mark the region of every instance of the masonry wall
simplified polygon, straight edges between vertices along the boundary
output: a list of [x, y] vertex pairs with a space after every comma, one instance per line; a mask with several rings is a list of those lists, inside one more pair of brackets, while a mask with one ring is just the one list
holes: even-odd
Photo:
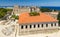
[[[20, 13], [23, 13], [23, 12], [31, 12], [31, 10], [32, 10], [32, 12], [35, 12], [36, 11], [36, 12], [39, 12], [40, 10], [39, 8], [36, 7], [36, 8], [35, 7], [34, 8], [32, 7], [30, 8], [30, 7], [19, 7], [19, 6], [14, 6], [14, 8], [13, 8], [13, 14], [16, 14], [19, 15]], [[31, 8], [32, 8], [32, 9]]]
[[25, 12], [30, 12], [29, 9], [30, 8], [14, 8], [13, 11], [14, 14], [19, 14]]
[[[32, 34], [40, 33], [41, 32], [46, 30], [46, 29], [50, 30], [48, 29], [58, 29], [59, 26], [57, 22], [53, 23], [50, 23], [43, 24], [43, 27], [42, 24], [29, 24], [28, 25], [26, 23], [25, 25], [19, 25], [19, 35]], [[48, 26], [45, 25], [47, 24]], [[30, 26], [30, 25], [31, 25], [31, 29]], [[27, 25], [27, 28], [26, 27], [26, 26]], [[35, 25], [35, 27], [33, 26]], [[38, 25], [39, 25], [39, 26], [38, 27]], [[23, 29], [22, 27], [23, 26]]]

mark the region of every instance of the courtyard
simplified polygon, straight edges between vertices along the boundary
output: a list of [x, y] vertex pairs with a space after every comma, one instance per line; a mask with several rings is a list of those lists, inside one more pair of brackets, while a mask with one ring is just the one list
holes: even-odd
[[[19, 31], [18, 33], [18, 29], [17, 27], [17, 32], [15, 26], [17, 26], [13, 24], [15, 24], [12, 20], [12, 23], [11, 21], [9, 25], [0, 25], [0, 37], [59, 37], [60, 35], [60, 30], [55, 30], [57, 31], [53, 30], [52, 29], [52, 33], [47, 33], [48, 30], [42, 30], [47, 32], [35, 34], [23, 35], [18, 35]], [[11, 26], [11, 24], [12, 24], [12, 25]]]

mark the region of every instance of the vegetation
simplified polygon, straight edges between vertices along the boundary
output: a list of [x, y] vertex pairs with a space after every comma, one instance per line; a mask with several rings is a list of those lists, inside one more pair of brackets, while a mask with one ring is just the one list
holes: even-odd
[[14, 15], [13, 14], [11, 18], [18, 19], [18, 16]]
[[5, 9], [8, 11], [12, 11], [14, 9]]
[[4, 17], [7, 12], [7, 10], [2, 8], [0, 8], [0, 18]]
[[60, 11], [57, 17], [58, 21], [59, 19], [59, 25], [60, 23]]
[[57, 10], [53, 9], [55, 10], [53, 11], [59, 11]]
[[51, 12], [53, 10], [46, 8], [40, 8], [41, 12]]
[[7, 13], [7, 11], [12, 11], [12, 9], [0, 8], [0, 18], [4, 17]]
[[34, 16], [41, 15], [37, 12], [30, 12], [30, 14], [29, 12], [30, 16]]

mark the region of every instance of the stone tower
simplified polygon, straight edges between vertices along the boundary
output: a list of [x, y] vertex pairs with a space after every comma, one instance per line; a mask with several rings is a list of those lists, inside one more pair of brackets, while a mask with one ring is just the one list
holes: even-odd
[[34, 6], [30, 8], [30, 12], [40, 12], [40, 9], [38, 7]]
[[15, 5], [13, 9], [13, 14], [14, 14], [18, 15], [19, 13], [19, 6], [17, 5]]

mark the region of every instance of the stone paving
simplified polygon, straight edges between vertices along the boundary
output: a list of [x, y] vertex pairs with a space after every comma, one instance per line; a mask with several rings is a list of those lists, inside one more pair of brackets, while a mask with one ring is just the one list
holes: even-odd
[[[9, 30], [5, 29], [5, 26], [0, 25], [0, 37], [11, 37], [15, 37], [15, 32], [11, 33]], [[10, 36], [8, 36], [8, 35], [9, 35]]]
[[13, 33], [15, 28], [14, 27], [16, 26], [13, 25], [9, 27], [4, 27], [6, 28], [2, 29], [2, 33], [5, 35], [9, 36], [10, 35]]
[[[15, 21], [11, 21], [9, 25], [0, 25], [0, 37], [60, 37], [60, 30], [57, 32], [48, 34], [44, 34], [42, 33], [36, 34], [24, 35], [20, 35], [16, 34], [15, 27], [14, 23], [15, 24], [17, 24], [13, 22]], [[20, 33], [18, 31], [17, 29], [17, 33]]]

